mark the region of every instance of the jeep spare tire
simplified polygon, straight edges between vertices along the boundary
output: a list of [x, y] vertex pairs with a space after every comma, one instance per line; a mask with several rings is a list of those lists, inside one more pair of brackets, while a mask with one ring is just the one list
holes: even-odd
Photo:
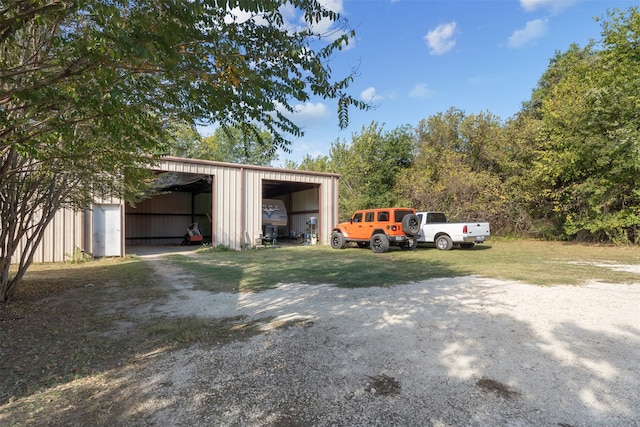
[[402, 230], [405, 234], [410, 235], [417, 235], [420, 231], [420, 221], [417, 215], [413, 214], [406, 214], [402, 219]]

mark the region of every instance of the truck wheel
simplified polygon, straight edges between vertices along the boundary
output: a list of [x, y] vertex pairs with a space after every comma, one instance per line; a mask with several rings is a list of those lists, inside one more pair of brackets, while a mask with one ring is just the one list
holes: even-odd
[[370, 240], [370, 244], [371, 248], [374, 253], [383, 253], [388, 251], [390, 244], [388, 238], [385, 234], [379, 233], [373, 235]]
[[331, 247], [334, 249], [342, 249], [346, 246], [346, 242], [343, 235], [341, 233], [337, 232], [332, 232], [331, 237]]
[[357, 246], [360, 248], [366, 249], [364, 248], [369, 248], [371, 242], [365, 241], [366, 242], [360, 241], [358, 243], [357, 241]]
[[451, 239], [448, 235], [440, 235], [436, 240], [436, 247], [441, 250], [451, 250], [453, 246], [453, 243]]
[[414, 239], [409, 239], [409, 240], [400, 244], [401, 249], [406, 250], [413, 250], [417, 247], [418, 243], [416, 238], [412, 238]]
[[463, 249], [470, 249], [474, 247], [474, 243], [461, 243], [460, 246]]
[[402, 229], [405, 234], [410, 235], [417, 235], [420, 231], [420, 221], [417, 215], [413, 214], [406, 214], [402, 219]]

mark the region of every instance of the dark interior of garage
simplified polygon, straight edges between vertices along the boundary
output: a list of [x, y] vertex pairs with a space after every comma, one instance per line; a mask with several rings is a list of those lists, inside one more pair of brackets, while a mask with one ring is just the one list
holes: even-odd
[[[143, 198], [133, 205], [127, 205], [125, 211], [126, 246], [147, 245], [171, 245], [211, 243], [212, 237], [211, 211], [212, 201], [212, 176], [206, 175], [159, 172], [148, 197]], [[268, 180], [263, 180], [262, 189], [262, 199], [281, 199], [288, 213], [289, 220], [285, 226], [279, 226], [273, 239], [281, 242], [298, 241], [314, 230], [308, 219], [318, 217], [318, 199], [311, 196], [311, 203], [302, 203], [304, 208], [293, 209], [293, 199], [295, 194], [302, 194], [318, 188], [318, 184]], [[189, 227], [189, 225], [196, 224], [202, 239], [192, 243], [189, 238]], [[263, 235], [267, 233], [263, 225]]]

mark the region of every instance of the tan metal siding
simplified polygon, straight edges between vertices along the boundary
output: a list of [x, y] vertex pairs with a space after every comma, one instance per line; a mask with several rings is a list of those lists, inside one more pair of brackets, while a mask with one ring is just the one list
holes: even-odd
[[[295, 230], [297, 234], [306, 234], [311, 231], [309, 225], [310, 217], [319, 217], [319, 189], [318, 187], [292, 194], [290, 211], [291, 217], [291, 230]], [[318, 233], [318, 229], [314, 232]]]
[[338, 176], [334, 176], [325, 180], [326, 184], [322, 186], [320, 196], [320, 215], [318, 219], [319, 222], [318, 227], [320, 231], [319, 240], [324, 244], [330, 244], [330, 237], [332, 228], [338, 221]]
[[[179, 244], [191, 220], [191, 195], [187, 193], [166, 193], [141, 201], [134, 207], [127, 207], [127, 225], [125, 235], [128, 242], [135, 244]], [[142, 239], [149, 236], [162, 237], [148, 240]]]
[[213, 190], [213, 223], [214, 235], [213, 246], [224, 245], [237, 250], [241, 249], [242, 231], [242, 220], [241, 169], [220, 168], [215, 175]]
[[[71, 259], [76, 249], [84, 252], [83, 225], [83, 213], [69, 209], [62, 209], [55, 214], [52, 220], [45, 230], [42, 240], [35, 251], [33, 261], [38, 263], [43, 262], [62, 262]], [[17, 252], [18, 257], [25, 248], [22, 244]]]
[[[243, 242], [253, 245], [256, 239], [262, 232], [261, 216], [262, 184], [264, 180], [288, 182], [298, 182], [318, 185], [317, 189], [310, 192], [303, 191], [301, 196], [294, 193], [292, 199], [301, 198], [301, 210], [317, 211], [317, 215], [307, 214], [307, 217], [317, 216], [317, 231], [320, 242], [328, 245], [331, 229], [338, 219], [338, 175], [334, 174], [287, 170], [257, 166], [174, 158], [165, 158], [156, 166], [157, 170], [204, 174], [212, 176], [212, 195], [213, 245], [222, 244], [234, 249], [240, 249]], [[289, 228], [296, 227], [304, 229], [304, 224], [308, 219], [302, 215]], [[317, 191], [317, 196], [312, 195], [313, 191]]]
[[257, 238], [262, 234], [262, 178], [259, 171], [244, 169], [244, 208], [245, 212], [244, 219], [244, 227], [245, 227], [243, 239], [253, 247]]
[[108, 198], [94, 200], [94, 203], [97, 204], [118, 205], [123, 203], [122, 199], [115, 197], [106, 197]]
[[[319, 241], [328, 245], [331, 227], [338, 221], [338, 175], [334, 174], [286, 170], [259, 166], [234, 164], [168, 157], [159, 162], [153, 169], [161, 171], [170, 171], [210, 175], [212, 179], [212, 195], [196, 196], [194, 213], [201, 219], [199, 222], [204, 235], [208, 225], [202, 214], [211, 212], [213, 223], [211, 227], [214, 245], [222, 244], [234, 249], [242, 249], [242, 243], [254, 244], [256, 239], [262, 232], [261, 216], [262, 184], [264, 180], [307, 183], [317, 185], [314, 189], [293, 193], [288, 201], [290, 210], [317, 212], [292, 216], [288, 229], [303, 232], [308, 217], [316, 216]], [[63, 261], [74, 253], [76, 248], [91, 254], [92, 216], [91, 211], [79, 212], [64, 209], [56, 214], [34, 256], [34, 262]], [[156, 208], [170, 207], [176, 213], [185, 212], [183, 203], [176, 198], [149, 202]], [[178, 223], [153, 225], [157, 228], [168, 227], [163, 232], [184, 234], [185, 224]], [[145, 227], [143, 223], [125, 225], [124, 217], [122, 223], [123, 237], [132, 235], [137, 227]], [[108, 204], [123, 204], [116, 198], [99, 201]]]
[[[211, 236], [212, 226], [210, 219], [212, 211], [212, 193], [201, 193], [194, 196], [194, 219], [199, 225], [200, 230], [204, 236]], [[206, 214], [210, 214], [208, 218]]]

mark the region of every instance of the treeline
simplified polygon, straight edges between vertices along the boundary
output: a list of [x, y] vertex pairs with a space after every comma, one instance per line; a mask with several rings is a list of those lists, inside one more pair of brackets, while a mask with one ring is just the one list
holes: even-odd
[[625, 11], [612, 10], [602, 22], [602, 39], [582, 47], [574, 45], [554, 56], [530, 98], [515, 116], [504, 121], [489, 112], [472, 114], [453, 108], [420, 121], [417, 126], [406, 125], [387, 131], [374, 121], [348, 142], [336, 140], [332, 145], [328, 156], [305, 157], [300, 164], [288, 162], [287, 167], [340, 173], [340, 216], [346, 219], [354, 209], [389, 205], [407, 205], [422, 210], [444, 210], [452, 220], [489, 220], [495, 234], [533, 236], [550, 239], [601, 241], [640, 244], [640, 43], [640, 15], [636, 6]]

